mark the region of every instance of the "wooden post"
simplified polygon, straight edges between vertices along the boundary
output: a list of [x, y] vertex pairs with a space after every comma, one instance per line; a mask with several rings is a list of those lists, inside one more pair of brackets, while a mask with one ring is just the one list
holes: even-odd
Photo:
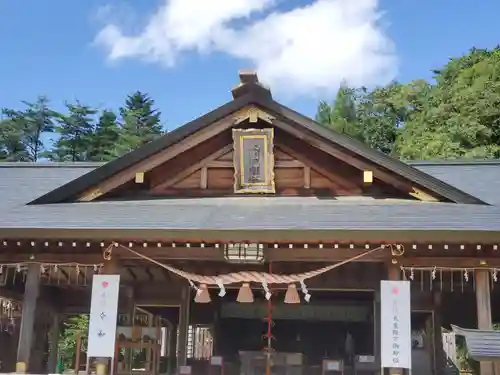
[[168, 327], [168, 348], [167, 352], [168, 362], [168, 374], [174, 374], [176, 368], [177, 346], [177, 325], [174, 325], [169, 322]]
[[29, 369], [33, 343], [37, 302], [40, 292], [40, 275], [41, 277], [40, 266], [37, 264], [29, 264], [28, 267], [23, 300], [20, 332], [18, 345], [16, 369], [16, 373], [26, 373]]
[[445, 367], [445, 356], [443, 344], [442, 327], [441, 313], [441, 309], [442, 299], [441, 292], [434, 290], [433, 293], [433, 332], [434, 340], [433, 344], [434, 348], [433, 353], [435, 370], [437, 374], [441, 374]]
[[[488, 270], [475, 270], [475, 283], [477, 307], [478, 329], [488, 330], [492, 330], [491, 304], [490, 287], [490, 276]], [[492, 375], [495, 373], [493, 363], [482, 361], [480, 363], [480, 371], [481, 375]]]
[[53, 313], [52, 322], [49, 332], [49, 338], [50, 350], [47, 362], [47, 371], [50, 375], [50, 373], [57, 373], [58, 357], [58, 347], [60, 330], [61, 320], [61, 315], [54, 311]]
[[396, 264], [389, 264], [388, 267], [387, 272], [388, 270], [388, 280], [393, 281], [397, 281], [401, 280], [401, 272], [400, 267]]
[[185, 366], [187, 363], [187, 352], [188, 332], [190, 317], [191, 291], [189, 286], [184, 286], [181, 293], [181, 302], [179, 312], [179, 332], [178, 347], [177, 368], [179, 369], [180, 366]]

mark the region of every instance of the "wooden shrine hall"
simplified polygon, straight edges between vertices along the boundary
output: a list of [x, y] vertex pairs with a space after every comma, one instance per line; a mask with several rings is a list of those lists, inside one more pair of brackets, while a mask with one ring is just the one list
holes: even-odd
[[[500, 261], [500, 162], [420, 162], [404, 163], [324, 127], [274, 100], [269, 88], [260, 83], [255, 73], [243, 71], [228, 103], [107, 164], [79, 163], [0, 163], [0, 288], [1, 304], [0, 363], [4, 372], [54, 373], [58, 359], [58, 341], [67, 316], [89, 314], [93, 275], [120, 275], [115, 357], [112, 363], [85, 357], [86, 331], [82, 331], [72, 362], [77, 371], [112, 371], [118, 375], [171, 373], [256, 375], [267, 373], [269, 365], [273, 374], [380, 373], [380, 280], [410, 280], [411, 306], [412, 374], [443, 374], [448, 361], [443, 350], [441, 331], [452, 324], [467, 328], [492, 329], [492, 322], [500, 322], [500, 288], [496, 285]], [[500, 374], [492, 362], [481, 362], [481, 375]], [[324, 369], [325, 360], [333, 361], [338, 368]]]

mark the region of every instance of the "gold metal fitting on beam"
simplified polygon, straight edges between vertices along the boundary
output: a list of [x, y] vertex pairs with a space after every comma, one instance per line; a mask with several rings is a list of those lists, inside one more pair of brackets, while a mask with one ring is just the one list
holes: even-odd
[[103, 254], [103, 259], [109, 261], [112, 259], [112, 249], [113, 245], [110, 245], [103, 251], [102, 256]]

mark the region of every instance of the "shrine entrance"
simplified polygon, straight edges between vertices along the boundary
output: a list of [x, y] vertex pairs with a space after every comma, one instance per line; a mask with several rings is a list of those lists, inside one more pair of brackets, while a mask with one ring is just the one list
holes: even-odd
[[[273, 373], [297, 373], [320, 374], [323, 360], [332, 359], [342, 361], [346, 368], [352, 367], [354, 363], [354, 354], [359, 355], [373, 356], [375, 351], [375, 327], [374, 292], [326, 292], [314, 291], [314, 300], [308, 303], [288, 304], [283, 303], [283, 298], [276, 298], [277, 302], [269, 304], [263, 296], [255, 296], [255, 301], [251, 304], [232, 302], [223, 302], [220, 307], [220, 317], [218, 334], [216, 338], [218, 354], [222, 356], [226, 364], [226, 374], [256, 374], [265, 373], [266, 351], [271, 347]], [[272, 337], [270, 344], [267, 339], [269, 311], [271, 318], [270, 330]]]

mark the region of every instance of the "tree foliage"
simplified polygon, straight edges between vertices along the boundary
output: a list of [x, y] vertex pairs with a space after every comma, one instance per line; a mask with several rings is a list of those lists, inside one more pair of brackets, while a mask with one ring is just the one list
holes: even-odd
[[[77, 336], [86, 337], [88, 332], [89, 315], [77, 315], [68, 317], [63, 324], [63, 329], [60, 331], [60, 335], [58, 349], [58, 354], [64, 370], [70, 369], [74, 364], [76, 353]], [[83, 341], [81, 350], [86, 353], [86, 348], [85, 341]]]
[[419, 79], [406, 84], [396, 82], [371, 90], [341, 87], [332, 105], [322, 102], [318, 105], [317, 120], [326, 127], [351, 136], [385, 153], [404, 159], [445, 159], [468, 158], [486, 159], [500, 157], [500, 47], [491, 50], [479, 49], [472, 49], [464, 56], [452, 59], [442, 68], [434, 71], [435, 77], [432, 83]]
[[[65, 103], [65, 113], [58, 113], [50, 108], [48, 99], [42, 95], [33, 103], [23, 101], [24, 109], [2, 109], [0, 120], [0, 161], [29, 161], [34, 162], [44, 159], [60, 162], [69, 161], [73, 162], [84, 161], [109, 161], [155, 139], [163, 134], [163, 129], [159, 111], [154, 108], [154, 100], [144, 93], [138, 91], [130, 95], [126, 99], [123, 107], [119, 109], [119, 116], [111, 109], [100, 110], [89, 105], [77, 101], [73, 103]], [[51, 144], [50, 148], [46, 148], [47, 144]]]

